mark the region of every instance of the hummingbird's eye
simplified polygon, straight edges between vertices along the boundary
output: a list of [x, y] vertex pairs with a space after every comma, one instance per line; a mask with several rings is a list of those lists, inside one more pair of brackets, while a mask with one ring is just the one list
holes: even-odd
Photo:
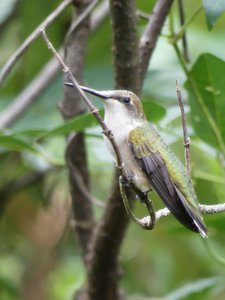
[[125, 97], [124, 99], [123, 97], [123, 101], [125, 104], [129, 104], [131, 99], [129, 97]]

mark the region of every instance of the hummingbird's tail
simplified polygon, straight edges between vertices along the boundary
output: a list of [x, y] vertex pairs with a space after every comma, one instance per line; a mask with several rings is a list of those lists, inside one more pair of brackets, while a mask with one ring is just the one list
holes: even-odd
[[[186, 200], [182, 194], [176, 186], [174, 184], [175, 189], [180, 200], [180, 202], [183, 206], [183, 207], [186, 212], [186, 216], [182, 223], [192, 230], [196, 232], [199, 232], [200, 234], [203, 238], [207, 238], [208, 237], [207, 233], [207, 229], [202, 217], [200, 210], [196, 210], [196, 207], [193, 208]], [[190, 222], [191, 220], [191, 224]]]

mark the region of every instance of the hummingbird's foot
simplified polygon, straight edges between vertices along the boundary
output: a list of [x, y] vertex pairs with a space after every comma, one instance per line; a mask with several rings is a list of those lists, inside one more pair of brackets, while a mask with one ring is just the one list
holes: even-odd
[[[143, 228], [148, 230], [152, 230], [154, 227], [156, 222], [155, 213], [152, 204], [151, 200], [149, 200], [147, 193], [144, 193], [136, 189], [135, 188], [133, 184], [128, 179], [123, 176], [119, 176], [119, 183], [121, 196], [126, 210], [128, 215], [135, 223], [139, 225]], [[142, 219], [137, 218], [133, 212], [130, 206], [125, 187], [128, 183], [128, 186], [132, 188], [134, 192], [138, 195], [146, 206], [149, 214], [149, 216]]]
[[[146, 217], [142, 219], [142, 221], [145, 225], [146, 223], [146, 229], [148, 229], [150, 230], [154, 228], [155, 227], [156, 219], [155, 213], [151, 199], [149, 199], [148, 194], [148, 192], [144, 192], [138, 191], [137, 195], [141, 203], [145, 204], [146, 207], [148, 212], [149, 216]], [[149, 221], [146, 221], [147, 220]]]
[[132, 180], [132, 178], [128, 177], [130, 176], [126, 177], [122, 175], [119, 177], [120, 184], [121, 183], [123, 186], [128, 187], [129, 187]]

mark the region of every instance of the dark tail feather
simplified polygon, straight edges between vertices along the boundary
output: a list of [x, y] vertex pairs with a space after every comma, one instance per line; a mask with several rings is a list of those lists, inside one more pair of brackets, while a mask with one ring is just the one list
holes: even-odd
[[[185, 221], [184, 223], [181, 221], [183, 224], [187, 226], [191, 229], [196, 232], [199, 232], [202, 237], [205, 238], [207, 237], [207, 229], [202, 217], [200, 211], [196, 211], [190, 208], [186, 200], [182, 194], [176, 186], [175, 185], [175, 189], [180, 200], [181, 205], [182, 205], [186, 215]], [[188, 226], [192, 225], [191, 226], [191, 227]]]

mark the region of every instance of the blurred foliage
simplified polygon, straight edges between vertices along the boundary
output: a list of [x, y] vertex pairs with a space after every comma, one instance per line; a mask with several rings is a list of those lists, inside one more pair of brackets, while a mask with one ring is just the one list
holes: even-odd
[[[84, 267], [81, 262], [80, 251], [74, 236], [72, 223], [68, 221], [71, 212], [67, 182], [67, 173], [64, 167], [64, 136], [73, 130], [85, 130], [91, 179], [91, 190], [94, 195], [104, 201], [107, 197], [113, 172], [113, 164], [101, 138], [101, 131], [92, 115], [86, 114], [64, 124], [57, 107], [63, 96], [63, 78], [60, 74], [19, 120], [9, 128], [0, 132], [0, 300], [31, 299], [72, 299], [73, 293], [85, 283]], [[176, 98], [175, 79], [179, 79], [180, 85], [186, 81], [187, 90], [182, 89], [188, 120], [188, 128], [192, 142], [191, 147], [192, 177], [200, 202], [211, 204], [225, 202], [225, 172], [224, 168], [225, 118], [225, 52], [224, 25], [225, 27], [224, 1], [218, 1], [202, 0], [204, 8], [187, 29], [188, 44], [191, 60], [189, 78], [186, 77], [170, 44], [164, 36], [160, 37], [144, 85], [142, 99], [148, 119], [156, 123], [165, 138], [183, 162], [183, 146], [180, 114]], [[153, 232], [144, 231], [132, 223], [123, 245], [121, 260], [123, 271], [122, 287], [132, 296], [159, 297], [171, 300], [179, 299], [194, 300], [225, 299], [225, 277], [224, 266], [219, 264], [209, 252], [198, 236], [188, 231], [172, 218], [168, 217], [160, 220]], [[5, 0], [0, 2], [0, 66], [4, 64], [9, 57], [32, 31], [61, 1], [13, 1]], [[92, 34], [88, 45], [85, 69], [85, 80], [91, 87], [104, 90], [113, 88], [113, 66], [111, 48], [111, 29], [108, 19], [98, 30]], [[42, 68], [44, 63], [51, 57], [44, 43], [39, 39], [30, 47], [14, 69], [2, 88], [0, 106], [1, 111], [14, 99]], [[215, 253], [223, 256], [225, 246], [224, 229], [224, 214], [204, 217], [210, 233], [208, 242]], [[68, 9], [47, 29], [51, 40], [58, 47], [63, 43], [66, 31], [70, 22], [72, 11]], [[187, 18], [191, 16], [202, 1], [191, 0], [184, 1]], [[136, 1], [138, 8], [149, 13], [154, 5], [154, 1]], [[176, 31], [179, 31], [179, 20], [176, 2], [173, 11]], [[143, 32], [146, 20], [138, 19], [139, 35]], [[143, 215], [145, 211], [141, 204], [136, 205], [137, 215]], [[163, 206], [154, 194], [153, 199], [157, 208]], [[101, 208], [95, 207], [96, 215], [100, 216], [102, 212]], [[93, 102], [102, 110], [102, 104], [93, 98]], [[162, 33], [167, 34], [169, 30], [167, 22]], [[222, 137], [218, 144], [218, 136]]]

